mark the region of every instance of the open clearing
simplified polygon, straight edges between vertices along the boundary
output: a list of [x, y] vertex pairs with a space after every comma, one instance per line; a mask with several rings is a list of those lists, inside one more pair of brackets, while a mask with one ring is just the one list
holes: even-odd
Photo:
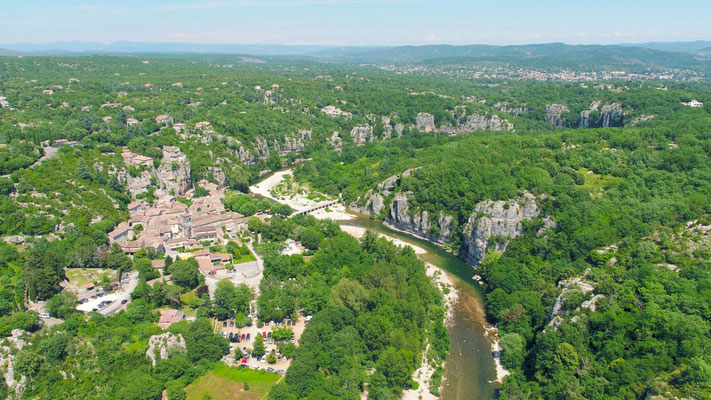
[[103, 276], [107, 276], [111, 282], [115, 282], [117, 279], [117, 275], [116, 271], [109, 269], [87, 268], [66, 268], [65, 272], [70, 284], [76, 287], [81, 287], [94, 282], [100, 283]]
[[[263, 371], [258, 371], [246, 368], [229, 367], [222, 362], [218, 362], [212, 370], [208, 372], [186, 388], [186, 400], [200, 400], [205, 392], [209, 394], [213, 400], [256, 400], [264, 397], [275, 383], [280, 379], [280, 375]], [[248, 383], [249, 388], [248, 392], [243, 390], [244, 381]]]

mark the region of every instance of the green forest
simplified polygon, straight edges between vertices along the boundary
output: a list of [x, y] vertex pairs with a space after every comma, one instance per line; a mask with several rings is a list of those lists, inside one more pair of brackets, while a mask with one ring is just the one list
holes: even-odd
[[[406, 198], [408, 219], [420, 218], [421, 227], [404, 226], [467, 261], [480, 280], [488, 323], [498, 328], [502, 363], [510, 373], [497, 388], [501, 399], [582, 399], [711, 398], [711, 95], [705, 82], [658, 79], [587, 81], [565, 81], [495, 78], [468, 79], [440, 73], [400, 74], [381, 67], [273, 57], [254, 62], [235, 55], [144, 55], [138, 56], [0, 57], [0, 246], [0, 368], [4, 374], [12, 359], [14, 380], [0, 379], [0, 398], [147, 399], [192, 400], [209, 379], [232, 379], [247, 399], [250, 384], [271, 399], [396, 399], [418, 385], [413, 375], [425, 359], [436, 370], [426, 391], [438, 397], [450, 344], [443, 293], [425, 273], [425, 265], [410, 247], [401, 248], [369, 231], [359, 241], [340, 230], [338, 222], [291, 214], [299, 210], [249, 194], [249, 187], [285, 167], [293, 167], [296, 181], [341, 201], [349, 209], [367, 213], [374, 195], [382, 196], [382, 206], [369, 217], [396, 226], [393, 204]], [[235, 236], [223, 228], [216, 243], [198, 243], [207, 254], [257, 264], [261, 277], [251, 286], [220, 279], [201, 266], [199, 250], [180, 247], [181, 260], [153, 247], [127, 252], [109, 238], [116, 227], [132, 220], [135, 203], [159, 204], [157, 169], [176, 174], [186, 167], [193, 197], [163, 194], [190, 209], [213, 186], [222, 190], [219, 204], [248, 221]], [[230, 342], [220, 327], [263, 327], [309, 317], [298, 343], [279, 343], [286, 371], [243, 371], [226, 363], [239, 363], [246, 348]], [[95, 311], [77, 311], [80, 301], [69, 289], [71, 269], [111, 272], [119, 280], [138, 280], [122, 310], [107, 317]], [[485, 236], [481, 258], [471, 257], [481, 220], [493, 217], [484, 205], [500, 202], [504, 214], [522, 198], [534, 198], [536, 213], [515, 223], [514, 233]], [[186, 347], [152, 363], [146, 354], [156, 336], [182, 337]], [[162, 329], [158, 324], [165, 310], [181, 310], [189, 317]], [[163, 161], [167, 146], [176, 146], [188, 161], [183, 165]], [[266, 356], [262, 337], [244, 353]], [[247, 267], [218, 262], [232, 274], [247, 274]], [[88, 283], [110, 293], [113, 282], [107, 278]], [[283, 255], [282, 249], [298, 242], [301, 254]], [[136, 236], [144, 228], [139, 224], [130, 228]], [[579, 71], [575, 59], [566, 67]]]

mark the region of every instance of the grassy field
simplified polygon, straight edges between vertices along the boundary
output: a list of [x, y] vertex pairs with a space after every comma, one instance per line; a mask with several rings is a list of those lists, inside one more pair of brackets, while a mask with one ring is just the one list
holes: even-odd
[[606, 189], [617, 186], [624, 181], [624, 178], [616, 177], [609, 175], [603, 175], [592, 173], [586, 169], [582, 168], [578, 171], [585, 176], [585, 182], [582, 187], [590, 191], [595, 196], [601, 196]]
[[[206, 391], [213, 400], [257, 400], [265, 397], [271, 388], [280, 378], [278, 374], [252, 370], [247, 368], [228, 367], [224, 363], [218, 362], [213, 369], [202, 376], [186, 388], [186, 400], [200, 400]], [[249, 390], [243, 390], [244, 382], [248, 382]]]
[[239, 254], [233, 257], [233, 264], [239, 264], [256, 260], [256, 259], [252, 253], [250, 252], [249, 254], [245, 255]]
[[117, 271], [106, 269], [84, 268], [66, 268], [65, 271], [67, 278], [71, 284], [80, 287], [95, 282], [99, 283], [104, 275], [108, 276], [109, 280], [114, 283], [117, 279]]

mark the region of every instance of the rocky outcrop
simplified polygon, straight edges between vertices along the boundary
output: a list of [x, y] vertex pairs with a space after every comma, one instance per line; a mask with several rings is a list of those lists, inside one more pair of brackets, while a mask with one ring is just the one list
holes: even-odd
[[545, 110], [546, 112], [546, 122], [558, 128], [562, 128], [565, 124], [565, 120], [562, 116], [562, 114], [569, 111], [569, 109], [567, 106], [558, 104], [551, 104], [546, 106]]
[[257, 158], [261, 159], [265, 159], [269, 157], [270, 153], [267, 142], [266, 140], [260, 137], [256, 137], [256, 141], [254, 146], [255, 148]]
[[528, 113], [528, 108], [520, 106], [512, 106], [508, 104], [510, 103], [504, 102], [500, 102], [492, 106], [495, 110], [514, 115], [518, 116], [519, 115]]
[[16, 329], [11, 332], [11, 336], [7, 338], [7, 345], [0, 346], [0, 371], [4, 380], [4, 384], [10, 391], [10, 398], [21, 398], [26, 388], [27, 377], [21, 374], [15, 370], [15, 359], [17, 351], [21, 351], [23, 347], [28, 343], [21, 339], [24, 333], [23, 331]]
[[583, 278], [576, 277], [565, 280], [563, 280], [558, 283], [558, 287], [561, 291], [552, 308], [549, 315], [551, 319], [560, 313], [562, 309], [564, 301], [564, 295], [571, 290], [579, 290], [583, 293], [587, 293], [593, 291], [595, 287]]
[[497, 131], [513, 131], [515, 126], [507, 120], [502, 119], [496, 114], [491, 115], [471, 114], [463, 121], [460, 120], [457, 127], [453, 127], [447, 124], [440, 127], [440, 131], [452, 135], [456, 135], [464, 133], [486, 130]]
[[632, 120], [628, 125], [629, 127], [633, 127], [640, 123], [648, 121], [653, 119], [656, 117], [653, 115], [642, 115]]
[[274, 148], [281, 156], [294, 152], [300, 152], [311, 142], [312, 136], [312, 130], [300, 130], [297, 135], [291, 136], [284, 136], [284, 144], [279, 144], [278, 140], [274, 140]]
[[394, 128], [396, 133], [397, 133], [398, 137], [401, 137], [404, 130], [404, 125], [400, 123], [397, 123]]
[[[603, 106], [600, 112], [601, 114], [601, 126], [604, 128], [615, 126], [622, 126], [624, 123], [624, 114], [622, 110], [622, 106], [617, 103], [614, 103]], [[614, 120], [617, 115], [618, 120]]]
[[339, 133], [340, 132], [334, 131], [328, 140], [329, 144], [334, 147], [335, 150], [340, 153], [342, 150], [342, 140]]
[[388, 139], [392, 137], [393, 127], [392, 127], [390, 118], [386, 117], [382, 117], [381, 120], [383, 127], [382, 138], [384, 139]]
[[364, 205], [359, 207], [357, 204], [353, 204], [349, 207], [365, 214], [376, 217], [380, 215], [380, 214], [384, 208], [384, 200], [383, 196], [379, 193], [375, 193], [371, 190], [366, 193], [365, 198], [367, 199]]
[[592, 126], [591, 117], [592, 113], [598, 111], [600, 103], [599, 101], [594, 101], [590, 106], [588, 110], [581, 111], [578, 126], [580, 128], [587, 129]]
[[428, 113], [418, 113], [416, 117], [416, 123], [415, 127], [422, 132], [428, 132], [426, 133], [432, 132], [436, 129], [434, 116]]
[[166, 331], [166, 333], [151, 336], [149, 340], [149, 347], [146, 352], [146, 356], [151, 362], [153, 367], [155, 367], [157, 361], [160, 360], [166, 359], [174, 354], [186, 352], [186, 344], [184, 339], [181, 334], [175, 335]]
[[373, 129], [370, 125], [366, 124], [367, 125], [359, 125], [355, 127], [351, 130], [350, 134], [353, 140], [356, 145], [360, 145], [374, 141]]
[[163, 151], [163, 157], [160, 166], [156, 172], [156, 176], [160, 189], [168, 193], [178, 196], [183, 194], [193, 186], [191, 178], [191, 172], [190, 163], [186, 155], [181, 153], [179, 148], [172, 146], [164, 146]]
[[408, 195], [404, 193], [396, 193], [393, 199], [385, 222], [399, 229], [427, 239], [436, 243], [443, 244], [451, 241], [452, 229], [452, 216], [441, 211], [434, 221], [429, 211], [411, 212], [408, 200]]
[[463, 256], [465, 260], [475, 265], [479, 263], [490, 249], [500, 253], [505, 250], [509, 241], [523, 233], [522, 221], [536, 218], [540, 213], [535, 197], [529, 193], [519, 198], [508, 201], [485, 201], [478, 203], [463, 230]]
[[223, 169], [219, 167], [208, 167], [207, 169], [208, 173], [211, 173], [215, 180], [218, 184], [221, 187], [225, 187], [226, 179], [226, 175]]

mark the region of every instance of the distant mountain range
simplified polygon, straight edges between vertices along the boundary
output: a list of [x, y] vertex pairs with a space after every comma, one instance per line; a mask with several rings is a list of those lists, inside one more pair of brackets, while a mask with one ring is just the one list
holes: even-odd
[[601, 66], [607, 69], [619, 67], [640, 70], [648, 68], [663, 70], [671, 68], [690, 69], [711, 73], [711, 41], [679, 42], [655, 42], [635, 44], [603, 45], [571, 45], [559, 43], [499, 46], [491, 45], [433, 45], [382, 47], [341, 47], [312, 45], [300, 46], [273, 44], [254, 45], [228, 44], [161, 43], [119, 42], [108, 44], [76, 41], [41, 44], [0, 44], [0, 55], [13, 56], [56, 56], [102, 54], [215, 54], [265, 56], [279, 56], [340, 63], [381, 64], [461, 64], [483, 62], [495, 62], [521, 66], [584, 69]]
[[99, 43], [73, 41], [71, 42], [60, 42], [41, 44], [20, 43], [12, 44], [0, 44], [0, 48], [5, 52], [18, 52], [28, 55], [41, 55], [61, 53], [86, 53], [90, 54], [109, 53], [152, 53], [205, 54], [231, 54], [254, 55], [258, 56], [279, 55], [285, 56], [300, 55], [326, 50], [332, 48], [328, 46], [309, 45], [305, 46], [295, 46], [275, 44], [246, 45], [238, 44], [205, 44], [183, 43], [154, 43], [132, 42], [116, 42], [108, 45]]
[[533, 52], [539, 54], [547, 52], [551, 54], [586, 49], [618, 47], [633, 47], [644, 48], [667, 52], [686, 53], [696, 54], [711, 49], [711, 41], [675, 42], [655, 42], [632, 44], [606, 45], [570, 45], [558, 43], [498, 46], [494, 45], [439, 45], [346, 47], [315, 45], [247, 44], [222, 44], [130, 42], [123, 41], [107, 44], [92, 42], [70, 41], [38, 44], [26, 43], [0, 44], [4, 54], [29, 54], [33, 53], [48, 54], [81, 53], [184, 53], [211, 54], [236, 54], [266, 56], [280, 56], [309, 55], [321, 57], [366, 54], [375, 56], [388, 54], [407, 59], [416, 58], [421, 59], [460, 56], [498, 56], [517, 53], [523, 55], [528, 55]]

